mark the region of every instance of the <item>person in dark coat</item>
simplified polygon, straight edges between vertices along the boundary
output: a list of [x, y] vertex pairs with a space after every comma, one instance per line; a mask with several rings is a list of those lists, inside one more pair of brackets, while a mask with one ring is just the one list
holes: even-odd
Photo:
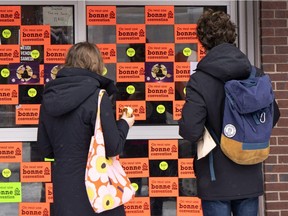
[[100, 114], [105, 143], [106, 155], [108, 157], [119, 155], [123, 149], [129, 129], [133, 126], [135, 120], [134, 116], [128, 118], [125, 113], [118, 121], [116, 121], [109, 96], [116, 92], [116, 88], [113, 81], [101, 75], [104, 67], [102, 58], [99, 50], [96, 45], [86, 42], [81, 42], [72, 46], [68, 51], [65, 63], [58, 73], [56, 79], [47, 83], [44, 90], [40, 113], [38, 132], [38, 145], [43, 156], [47, 158], [54, 158], [52, 173], [54, 204], [54, 212], [56, 216], [93, 216], [97, 215], [106, 216], [125, 216], [124, 205], [99, 214], [94, 213], [88, 198], [85, 186], [85, 172], [87, 159], [91, 137], [94, 133], [96, 114], [97, 110], [98, 94], [101, 88], [106, 90], [101, 102], [101, 110]]
[[[223, 113], [224, 107], [224, 83], [229, 80], [234, 79], [245, 79], [249, 77], [251, 65], [246, 55], [237, 48], [234, 43], [236, 39], [236, 26], [230, 19], [229, 15], [223, 12], [215, 12], [207, 9], [199, 19], [197, 26], [197, 35], [201, 44], [206, 50], [206, 56], [201, 59], [197, 65], [195, 72], [191, 75], [186, 87], [186, 100], [182, 110], [182, 116], [179, 122], [179, 135], [194, 144], [203, 136], [204, 126], [213, 130], [219, 141], [221, 134]], [[226, 157], [222, 152], [218, 144], [212, 151], [216, 181], [211, 180], [209, 165], [209, 156], [197, 160], [197, 154], [194, 161], [194, 167], [197, 183], [197, 191], [199, 198], [201, 198], [204, 216], [231, 216], [231, 212], [236, 216], [257, 216], [258, 210], [258, 197], [263, 195], [263, 180], [262, 163], [254, 165], [238, 165]], [[278, 120], [280, 115], [276, 102], [274, 102], [274, 126]], [[260, 76], [263, 71], [257, 68], [256, 76]]]

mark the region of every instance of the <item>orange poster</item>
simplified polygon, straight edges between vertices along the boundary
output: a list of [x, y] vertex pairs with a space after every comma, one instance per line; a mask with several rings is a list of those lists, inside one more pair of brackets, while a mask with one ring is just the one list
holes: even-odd
[[132, 108], [133, 110], [133, 115], [135, 115], [135, 120], [146, 120], [146, 102], [144, 101], [116, 101], [116, 117], [118, 121], [121, 115], [122, 115], [123, 109], [126, 106], [128, 106]]
[[22, 148], [22, 143], [20, 142], [11, 142], [7, 143], [5, 142], [1, 142], [0, 149], [0, 162], [22, 162], [22, 157], [23, 153]]
[[145, 33], [146, 28], [144, 24], [117, 24], [116, 27], [116, 41], [118, 44], [145, 43], [146, 41], [146, 31]]
[[177, 197], [177, 215], [186, 216], [192, 216], [190, 215], [197, 216], [203, 216], [201, 204], [201, 200], [199, 198], [195, 197]]
[[42, 216], [50, 216], [50, 203], [27, 203], [21, 202], [23, 203], [19, 203], [19, 212], [18, 216], [33, 216], [37, 215]]
[[186, 101], [183, 100], [179, 101], [173, 101], [173, 120], [177, 120], [176, 121], [180, 119], [182, 114], [182, 109], [185, 102]]
[[87, 25], [115, 25], [116, 23], [116, 6], [87, 6], [86, 21]]
[[2, 84], [4, 85], [0, 85], [0, 101], [1, 105], [15, 105], [19, 103], [18, 100], [19, 100], [18, 85], [8, 84]]
[[[7, 65], [11, 63], [16, 63], [20, 62], [20, 46], [18, 45], [12, 45], [8, 44], [10, 45], [0, 45], [0, 65]], [[1, 76], [3, 76], [2, 74], [1, 72]]]
[[18, 125], [37, 125], [39, 121], [40, 105], [41, 104], [21, 104], [17, 106], [16, 105], [15, 116], [15, 124]]
[[178, 192], [179, 185], [178, 184], [178, 177], [150, 177], [149, 180], [149, 196], [152, 197], [177, 197], [179, 193]]
[[161, 25], [174, 24], [174, 6], [162, 6], [156, 5], [158, 6], [145, 6], [145, 22], [146, 24], [155, 25]]
[[148, 158], [121, 158], [120, 161], [122, 166], [125, 171], [126, 174], [131, 178], [136, 178], [141, 177], [139, 178], [145, 177], [149, 177], [149, 163]]
[[148, 144], [149, 148], [149, 159], [178, 159], [178, 140], [149, 140]]
[[174, 65], [174, 81], [177, 82], [187, 82], [189, 80], [190, 76], [190, 62], [175, 62]]
[[175, 97], [175, 91], [174, 83], [146, 83], [145, 88], [146, 100], [149, 101], [173, 101]]
[[125, 209], [126, 216], [149, 216], [150, 214], [150, 201], [149, 197], [134, 197], [133, 199], [124, 205], [124, 209]]
[[135, 62], [131, 63], [117, 63], [116, 76], [116, 82], [131, 82], [133, 79], [133, 82], [145, 82], [145, 66], [144, 62]]
[[21, 170], [20, 176], [21, 182], [51, 182], [51, 163], [49, 162], [22, 162], [21, 165], [20, 172]]
[[49, 45], [51, 41], [50, 40], [50, 25], [24, 25], [20, 27], [20, 41], [21, 45]]
[[117, 61], [116, 56], [117, 58], [116, 48], [116, 44], [97, 44], [97, 46], [99, 49], [102, 55], [102, 56], [104, 63], [116, 63]]
[[174, 29], [174, 33], [175, 43], [196, 43], [198, 42], [196, 30], [196, 24], [175, 24]]
[[46, 199], [45, 201], [49, 203], [53, 203], [53, 184], [51, 183], [45, 183], [45, 191]]
[[41, 64], [39, 66], [39, 84], [44, 84], [44, 66], [45, 65]]
[[44, 48], [44, 63], [57, 63], [62, 64], [65, 62], [65, 58], [67, 53], [69, 49], [72, 45], [45, 45]]
[[181, 178], [195, 178], [195, 175], [193, 167], [193, 162], [194, 158], [190, 158], [188, 159], [178, 159], [178, 177]]
[[20, 26], [21, 24], [21, 6], [3, 6], [3, 4], [0, 8], [0, 26]]
[[156, 62], [160, 61], [167, 62], [174, 62], [175, 56], [174, 58], [175, 52], [175, 45], [170, 43], [161, 43], [163, 44], [157, 43], [151, 43], [147, 44], [146, 43], [146, 48], [145, 52], [146, 56], [146, 61], [149, 62]]
[[198, 44], [198, 49], [197, 47], [198, 51], [198, 63], [206, 54], [206, 52], [203, 46], [199, 43]]

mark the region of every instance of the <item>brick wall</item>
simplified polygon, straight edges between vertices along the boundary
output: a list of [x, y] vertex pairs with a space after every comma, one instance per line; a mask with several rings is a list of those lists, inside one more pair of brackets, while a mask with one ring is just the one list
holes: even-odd
[[261, 34], [261, 60], [264, 71], [270, 75], [274, 86], [276, 99], [280, 107], [281, 117], [277, 125], [274, 129], [271, 141], [271, 155], [264, 164], [265, 174], [265, 216], [288, 216], [288, 1], [270, 1], [262, 0], [260, 3], [260, 10], [261, 18], [260, 22]]

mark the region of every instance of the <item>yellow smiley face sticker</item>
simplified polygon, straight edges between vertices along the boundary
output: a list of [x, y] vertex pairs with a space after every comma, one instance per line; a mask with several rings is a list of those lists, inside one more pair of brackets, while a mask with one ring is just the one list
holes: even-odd
[[32, 58], [35, 59], [39, 58], [40, 54], [41, 53], [37, 50], [32, 50], [30, 55], [31, 55]]
[[1, 76], [4, 78], [6, 78], [10, 76], [10, 70], [6, 68], [3, 68], [1, 71]]
[[3, 168], [2, 175], [4, 178], [9, 178], [10, 177], [12, 173], [10, 169], [6, 168], [4, 170]]
[[156, 110], [159, 114], [163, 114], [165, 111], [165, 106], [160, 104], [160, 106], [159, 104], [156, 108]]
[[168, 169], [169, 166], [167, 162], [165, 161], [161, 161], [163, 162], [160, 162], [159, 166], [160, 170], [164, 171]]
[[131, 184], [136, 192], [137, 190], [138, 192], [139, 187], [137, 183], [131, 183]]
[[133, 48], [128, 48], [126, 51], [126, 55], [129, 57], [133, 57], [136, 53], [135, 49]]
[[183, 55], [187, 57], [191, 55], [192, 54], [192, 50], [189, 48], [187, 47], [183, 49]]
[[36, 96], [37, 94], [37, 90], [34, 88], [30, 88], [28, 91], [28, 96], [32, 98]]
[[105, 67], [104, 66], [102, 73], [103, 76], [105, 76], [108, 72], [107, 68]]
[[2, 34], [3, 38], [7, 38], [6, 39], [10, 38], [12, 34], [10, 30], [8, 29], [4, 29], [2, 32]]
[[131, 95], [135, 93], [135, 87], [132, 85], [130, 85], [126, 87], [126, 92]]

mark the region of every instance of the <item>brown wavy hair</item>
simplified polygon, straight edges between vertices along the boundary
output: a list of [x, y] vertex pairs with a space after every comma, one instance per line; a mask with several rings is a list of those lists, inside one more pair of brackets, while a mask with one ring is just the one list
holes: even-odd
[[198, 39], [202, 45], [206, 50], [210, 50], [214, 47], [223, 43], [229, 43], [234, 44], [237, 36], [236, 30], [236, 26], [230, 19], [230, 15], [222, 11], [218, 11], [214, 12], [212, 9], [208, 9], [202, 14], [197, 23], [197, 35]]
[[96, 73], [102, 75], [104, 67], [104, 65], [101, 53], [99, 49], [95, 44], [87, 42], [80, 42], [75, 44], [69, 49], [69, 50], [66, 57], [64, 67], [68, 67], [69, 68], [73, 67], [86, 69]]

